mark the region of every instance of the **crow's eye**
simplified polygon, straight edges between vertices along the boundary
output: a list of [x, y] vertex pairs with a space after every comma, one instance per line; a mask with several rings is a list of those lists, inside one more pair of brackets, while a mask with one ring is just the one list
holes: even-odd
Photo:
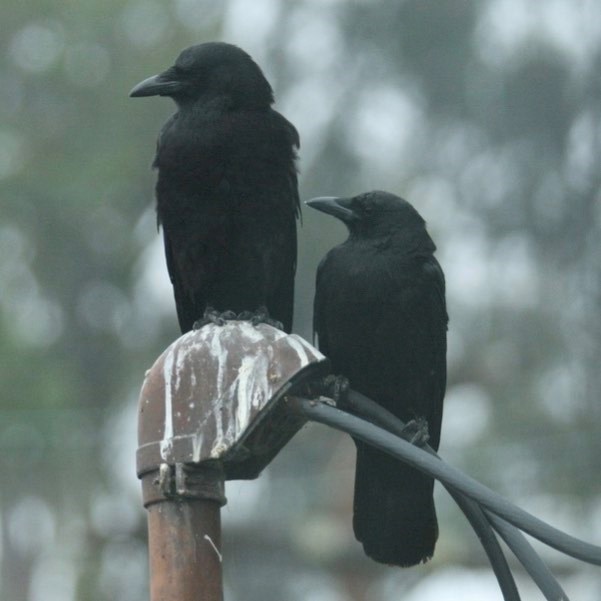
[[171, 68], [175, 77], [181, 78], [185, 78], [190, 76], [192, 71], [190, 63], [185, 61], [182, 61], [177, 63]]
[[374, 210], [374, 206], [370, 203], [367, 203], [363, 205], [362, 209], [364, 214], [368, 215], [372, 214]]

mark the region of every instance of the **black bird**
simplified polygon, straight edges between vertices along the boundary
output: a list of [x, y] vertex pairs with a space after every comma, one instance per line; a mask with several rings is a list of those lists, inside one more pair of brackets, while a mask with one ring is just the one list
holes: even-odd
[[[427, 419], [430, 446], [438, 449], [446, 378], [446, 341], [447, 321], [444, 274], [433, 254], [436, 247], [426, 230], [424, 220], [408, 202], [390, 193], [374, 191], [347, 199], [319, 198], [309, 201], [308, 205], [343, 221], [349, 229], [349, 239], [328, 252], [318, 268], [314, 306], [314, 329], [317, 334], [320, 348], [331, 361], [334, 372], [347, 376], [351, 387], [370, 397], [404, 421]], [[361, 542], [367, 555], [380, 563], [409, 566], [426, 561], [433, 555], [438, 529], [433, 497], [433, 480], [414, 469], [355, 439], [357, 451], [353, 525], [356, 538]]]
[[189, 331], [209, 306], [220, 312], [254, 312], [263, 308], [289, 332], [292, 322], [294, 279], [297, 252], [296, 219], [300, 213], [295, 162], [300, 137], [293, 125], [271, 107], [274, 101], [272, 88], [257, 65], [247, 53], [233, 45], [215, 42], [196, 45], [183, 50], [172, 67], [139, 83], [130, 93], [131, 97], [170, 96], [179, 108], [161, 129], [153, 166], [159, 170], [156, 188], [158, 222], [162, 225], [168, 270], [173, 287], [181, 332]]

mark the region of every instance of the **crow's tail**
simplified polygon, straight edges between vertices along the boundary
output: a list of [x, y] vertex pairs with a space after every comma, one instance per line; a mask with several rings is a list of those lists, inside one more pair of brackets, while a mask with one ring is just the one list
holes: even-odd
[[357, 455], [353, 525], [356, 538], [362, 543], [366, 554], [377, 562], [406, 567], [427, 561], [433, 554], [438, 534], [438, 528], [433, 498], [434, 481], [420, 472], [357, 440]]

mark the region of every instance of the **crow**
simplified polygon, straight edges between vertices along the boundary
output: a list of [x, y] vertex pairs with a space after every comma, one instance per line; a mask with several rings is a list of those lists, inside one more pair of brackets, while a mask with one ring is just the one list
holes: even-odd
[[[349, 231], [348, 239], [328, 252], [318, 267], [314, 305], [314, 328], [320, 348], [330, 360], [334, 371], [348, 378], [351, 387], [371, 398], [404, 421], [427, 420], [429, 444], [438, 449], [446, 380], [446, 336], [448, 320], [445, 299], [445, 282], [442, 269], [433, 255], [436, 248], [426, 229], [424, 220], [408, 202], [388, 192], [374, 191], [346, 199], [329, 197], [310, 200], [307, 205], [344, 221]], [[438, 529], [433, 497], [433, 479], [360, 441], [355, 439], [357, 451], [353, 525], [356, 538], [361, 542], [367, 555], [378, 562], [406, 567], [426, 561], [433, 555]]]
[[175, 101], [178, 110], [164, 125], [159, 135], [153, 167], [158, 169], [156, 193], [158, 223], [162, 225], [167, 266], [173, 287], [179, 323], [182, 333], [188, 332], [207, 310], [231, 314], [268, 312], [287, 332], [291, 331], [297, 248], [296, 221], [300, 214], [296, 164], [299, 136], [295, 127], [271, 107], [274, 101], [272, 89], [259, 67], [245, 51], [229, 43], [212, 42], [192, 46], [182, 51], [172, 67], [135, 85], [130, 97], [169, 96]]

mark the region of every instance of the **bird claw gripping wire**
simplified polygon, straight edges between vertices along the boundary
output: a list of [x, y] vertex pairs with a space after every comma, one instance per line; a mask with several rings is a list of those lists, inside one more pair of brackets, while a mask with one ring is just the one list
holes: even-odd
[[348, 379], [344, 376], [340, 375], [333, 375], [331, 374], [318, 380], [313, 381], [309, 385], [308, 395], [312, 398], [319, 397], [324, 397], [332, 400], [334, 405], [343, 409], [345, 408], [345, 402], [350, 386]]
[[412, 444], [419, 447], [423, 447], [428, 443], [430, 436], [429, 437], [428, 422], [423, 418], [419, 417], [406, 423], [400, 435], [402, 436]]
[[[379, 426], [378, 416], [373, 413], [374, 402], [351, 388], [349, 381], [345, 376], [332, 374], [313, 382], [309, 386], [308, 395], [312, 398], [320, 396], [333, 400], [336, 407], [368, 420]], [[398, 435], [417, 447], [425, 447], [430, 439], [427, 419], [418, 417], [403, 424], [402, 430], [395, 431]]]

